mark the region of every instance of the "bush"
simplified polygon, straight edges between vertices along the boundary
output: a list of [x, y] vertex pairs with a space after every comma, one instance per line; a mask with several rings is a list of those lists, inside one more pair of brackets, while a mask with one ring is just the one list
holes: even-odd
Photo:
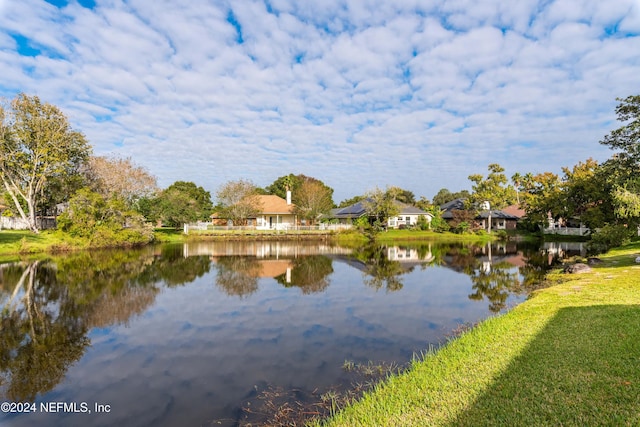
[[634, 231], [623, 225], [606, 225], [592, 234], [591, 240], [589, 243], [589, 249], [593, 252], [603, 252], [615, 247], [617, 247], [629, 242], [634, 235]]
[[79, 191], [70, 199], [68, 209], [58, 217], [58, 228], [72, 236], [89, 240], [92, 246], [108, 247], [113, 246], [133, 246], [148, 243], [154, 238], [152, 228], [144, 223], [144, 219], [140, 214], [128, 209], [126, 205], [122, 200], [115, 198], [108, 200], [100, 194], [84, 189]]
[[508, 240], [508, 234], [506, 230], [497, 230], [495, 234], [498, 238], [500, 240]]
[[417, 220], [416, 227], [421, 230], [424, 231], [428, 230], [430, 228], [430, 224], [425, 215], [420, 215]]

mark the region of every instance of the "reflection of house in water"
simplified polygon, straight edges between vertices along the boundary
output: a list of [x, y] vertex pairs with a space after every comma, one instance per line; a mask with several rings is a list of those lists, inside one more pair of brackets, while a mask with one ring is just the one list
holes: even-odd
[[[257, 259], [252, 264], [253, 268], [245, 272], [250, 276], [257, 278], [275, 278], [284, 275], [286, 283], [291, 283], [291, 274], [293, 266], [292, 260], [288, 259], [270, 259], [266, 260], [262, 259]], [[211, 256], [210, 258], [213, 262], [218, 263], [219, 259], [224, 257], [218, 256]]]
[[545, 242], [543, 245], [543, 250], [547, 252], [547, 254], [552, 255], [556, 255], [562, 258], [579, 255], [583, 257], [586, 253], [586, 247], [584, 242]]
[[432, 262], [435, 258], [431, 251], [431, 245], [429, 245], [427, 253], [422, 252], [417, 249], [419, 248], [411, 247], [405, 247], [393, 246], [387, 247], [387, 259], [391, 261], [408, 262], [418, 262], [422, 263], [427, 262], [427, 263]]
[[183, 257], [198, 256], [206, 256], [218, 264], [228, 259], [243, 257], [248, 258], [246, 263], [231, 263], [248, 277], [256, 278], [273, 278], [288, 284], [296, 280], [292, 271], [300, 266], [299, 260], [319, 255], [333, 257], [350, 254], [353, 250], [346, 248], [316, 242], [260, 241], [225, 241], [223, 242], [201, 242], [187, 243], [183, 245]]
[[205, 242], [185, 243], [183, 246], [184, 257], [195, 256], [208, 256], [212, 257], [231, 256], [248, 256], [260, 258], [296, 258], [300, 256], [319, 255], [347, 255], [351, 253], [351, 249], [315, 242], [258, 241], [251, 242], [243, 241], [226, 241], [224, 242]]

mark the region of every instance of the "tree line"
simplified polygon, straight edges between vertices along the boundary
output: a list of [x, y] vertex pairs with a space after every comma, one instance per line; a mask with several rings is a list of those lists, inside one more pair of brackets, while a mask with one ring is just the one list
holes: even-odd
[[471, 190], [452, 192], [444, 187], [430, 200], [423, 196], [417, 199], [412, 192], [398, 187], [377, 188], [336, 204], [333, 199], [333, 189], [317, 178], [292, 173], [279, 177], [264, 189], [245, 179], [224, 183], [217, 189], [215, 206], [209, 192], [192, 182], [178, 181], [161, 190], [154, 176], [128, 158], [94, 156], [90, 144], [82, 133], [71, 128], [67, 118], [56, 106], [41, 101], [38, 97], [19, 94], [10, 102], [0, 104], [0, 176], [2, 180], [4, 204], [10, 207], [2, 214], [20, 216], [34, 233], [39, 231], [37, 216], [58, 215], [58, 228], [73, 235], [109, 241], [121, 237], [133, 244], [149, 240], [152, 235], [149, 222], [173, 226], [199, 220], [208, 220], [213, 211], [239, 225], [261, 210], [259, 195], [271, 194], [284, 198], [290, 190], [296, 215], [312, 224], [334, 207], [343, 207], [361, 201], [367, 204], [375, 223], [382, 223], [397, 213], [397, 202], [414, 205], [433, 214], [437, 221], [440, 213], [439, 206], [457, 198], [464, 198], [470, 211], [487, 201], [493, 210], [513, 204], [520, 205], [527, 213], [525, 226], [534, 231], [549, 218], [577, 218], [590, 228], [603, 230], [610, 235], [628, 237], [640, 221], [640, 95], [620, 99], [615, 113], [623, 124], [599, 141], [617, 152], [602, 164], [590, 158], [572, 167], [562, 168], [562, 175], [551, 173], [515, 173], [509, 180], [500, 164], [489, 164], [487, 175], [470, 174]]

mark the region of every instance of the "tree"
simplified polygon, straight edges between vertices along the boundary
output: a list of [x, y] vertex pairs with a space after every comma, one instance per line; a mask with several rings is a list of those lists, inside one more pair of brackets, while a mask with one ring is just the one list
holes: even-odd
[[240, 179], [236, 181], [230, 181], [222, 185], [218, 190], [216, 194], [219, 203], [222, 209], [222, 215], [231, 220], [236, 225], [242, 225], [246, 224], [248, 218], [257, 214], [262, 208], [258, 194], [258, 190], [255, 184], [250, 181]]
[[[39, 205], [47, 191], [49, 183], [58, 180], [62, 182], [77, 171], [79, 166], [89, 157], [90, 147], [82, 133], [72, 130], [66, 117], [56, 106], [41, 102], [37, 96], [31, 97], [20, 93], [14, 98], [8, 111], [0, 105], [0, 177], [18, 212], [33, 232], [38, 232], [36, 217]], [[21, 204], [26, 203], [26, 212]]]
[[522, 200], [526, 214], [527, 220], [532, 224], [547, 226], [547, 221], [549, 213], [556, 219], [562, 216], [566, 216], [562, 192], [562, 183], [558, 175], [549, 172], [545, 172], [531, 177], [531, 180], [526, 183], [528, 196]]
[[611, 188], [612, 204], [616, 218], [626, 224], [630, 222], [636, 226], [640, 219], [640, 94], [622, 99], [616, 99], [621, 102], [616, 108], [616, 113], [619, 121], [628, 122], [623, 126], [610, 132], [600, 143], [614, 149], [622, 150], [601, 166]]
[[564, 215], [556, 210], [555, 213], [568, 218], [577, 217], [591, 229], [599, 228], [605, 224], [615, 222], [614, 209], [612, 195], [614, 188], [603, 168], [593, 159], [589, 158], [584, 162], [580, 162], [571, 169], [563, 168], [564, 175], [562, 186], [562, 196], [561, 203]]
[[355, 196], [351, 198], [347, 199], [344, 200], [339, 203], [338, 208], [341, 208], [353, 205], [365, 199], [367, 197], [364, 195], [358, 195], [360, 196]]
[[363, 201], [369, 217], [372, 221], [373, 230], [375, 231], [386, 229], [388, 219], [397, 215], [400, 210], [393, 197], [393, 192], [383, 191], [377, 187], [369, 192], [368, 193], [367, 198]]
[[[285, 199], [287, 191], [292, 191], [292, 204], [308, 207], [309, 197], [311, 195], [310, 190], [319, 191], [323, 197], [319, 197], [319, 195], [314, 196], [316, 199], [327, 196], [331, 206], [326, 211], [334, 207], [333, 199], [332, 198], [334, 190], [319, 179], [301, 174], [296, 175], [290, 174], [278, 178], [270, 185], [265, 188], [267, 192]], [[306, 188], [302, 189], [303, 185], [306, 185]]]
[[321, 181], [313, 179], [304, 179], [298, 188], [295, 197], [295, 207], [294, 212], [302, 218], [308, 220], [312, 223], [322, 214], [327, 212], [334, 207], [332, 196], [333, 190], [322, 183]]
[[466, 199], [472, 195], [466, 190], [462, 190], [458, 192], [453, 193], [445, 188], [441, 188], [438, 192], [433, 198], [432, 204], [436, 206], [440, 206], [449, 202], [455, 200], [459, 198]]
[[120, 197], [130, 206], [135, 206], [138, 200], [144, 197], [148, 197], [157, 191], [156, 178], [152, 175], [144, 168], [135, 164], [130, 158], [104, 157], [91, 157], [88, 162], [85, 172], [90, 188], [108, 198], [114, 197]]
[[302, 179], [299, 177], [304, 177], [304, 175], [295, 175], [291, 173], [290, 174], [277, 178], [273, 183], [265, 188], [268, 194], [276, 195], [286, 200], [286, 192], [290, 190], [292, 193], [297, 193], [298, 188], [302, 183]]
[[203, 188], [198, 186], [194, 182], [177, 181], [160, 193], [156, 199], [151, 201], [152, 206], [150, 216], [154, 219], [160, 219], [167, 225], [179, 228], [182, 224], [199, 220], [204, 220], [208, 218], [212, 210], [212, 203], [210, 193]]
[[629, 96], [625, 99], [617, 98], [620, 103], [616, 108], [617, 120], [623, 122], [628, 121], [627, 124], [609, 133], [600, 143], [614, 149], [623, 150], [617, 156], [619, 160], [626, 163], [632, 167], [637, 167], [640, 163], [640, 94], [633, 96]]
[[393, 199], [402, 203], [411, 205], [415, 205], [416, 202], [414, 193], [408, 190], [406, 190], [396, 186], [391, 186], [386, 190]]
[[504, 169], [498, 164], [491, 164], [488, 166], [489, 172], [486, 178], [479, 174], [473, 174], [468, 177], [474, 184], [472, 187], [472, 194], [470, 198], [471, 205], [482, 206], [487, 202], [489, 203], [488, 229], [491, 231], [491, 209], [500, 209], [514, 203], [515, 199], [515, 192], [513, 188], [507, 185], [508, 181], [504, 173]]

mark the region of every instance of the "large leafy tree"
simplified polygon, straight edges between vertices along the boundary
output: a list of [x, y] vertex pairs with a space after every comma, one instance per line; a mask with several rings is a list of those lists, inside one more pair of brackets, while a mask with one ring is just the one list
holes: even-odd
[[376, 187], [376, 188], [368, 192], [367, 197], [363, 202], [367, 211], [368, 215], [372, 222], [373, 230], [377, 231], [382, 229], [386, 229], [388, 219], [397, 215], [401, 211], [393, 196], [394, 192], [392, 191], [384, 191]]
[[59, 183], [76, 174], [80, 165], [89, 157], [90, 147], [83, 134], [72, 129], [66, 117], [56, 106], [42, 102], [38, 97], [19, 94], [11, 101], [10, 109], [0, 105], [0, 176], [3, 185], [14, 204], [16, 210], [33, 232], [39, 232], [36, 217], [40, 205], [48, 191], [49, 184], [55, 182]]
[[498, 164], [493, 163], [488, 166], [489, 174], [485, 177], [480, 174], [469, 175], [468, 179], [473, 182], [470, 201], [479, 205], [486, 201], [490, 203], [491, 209], [500, 209], [514, 203], [516, 199], [516, 194], [514, 189], [508, 184], [508, 180], [504, 172], [504, 168]]
[[320, 180], [312, 179], [304, 179], [298, 189], [295, 196], [295, 203], [295, 213], [302, 218], [307, 220], [312, 223], [316, 221], [321, 214], [329, 212], [334, 206], [332, 196], [333, 190], [322, 183]]
[[612, 202], [616, 216], [620, 220], [626, 223], [631, 222], [637, 224], [640, 220], [640, 95], [636, 95], [617, 100], [621, 102], [615, 110], [619, 121], [626, 122], [623, 126], [610, 132], [600, 143], [618, 151], [613, 157], [601, 166], [612, 190]]
[[618, 159], [629, 164], [629, 166], [637, 168], [640, 163], [640, 94], [622, 99], [616, 99], [621, 102], [616, 108], [616, 112], [619, 121], [628, 122], [623, 126], [610, 132], [600, 143], [609, 147], [615, 150], [621, 150], [617, 155]]
[[478, 208], [482, 207], [486, 209], [485, 203], [489, 203], [489, 216], [488, 221], [490, 232], [491, 228], [491, 209], [500, 209], [514, 203], [517, 199], [515, 190], [508, 184], [508, 180], [504, 172], [504, 168], [498, 164], [493, 163], [488, 166], [489, 173], [486, 178], [479, 174], [470, 175], [468, 179], [474, 183], [472, 186], [472, 194], [469, 200], [471, 204]]
[[[595, 160], [590, 158], [584, 162], [580, 162], [572, 168], [564, 168], [563, 189], [561, 202], [565, 218], [575, 217], [592, 229], [600, 227], [607, 223], [615, 222], [612, 194], [613, 189], [603, 168]], [[560, 214], [556, 209], [556, 214]]]
[[526, 193], [527, 197], [521, 197], [522, 204], [527, 214], [527, 220], [533, 228], [539, 225], [547, 226], [547, 217], [550, 213], [555, 219], [566, 216], [566, 212], [563, 193], [562, 182], [557, 174], [547, 172], [531, 176], [522, 184], [523, 191], [521, 196]]
[[211, 213], [212, 209], [211, 195], [208, 191], [192, 182], [177, 181], [160, 193], [158, 197], [152, 201], [154, 208], [155, 218], [162, 220], [163, 223], [170, 226], [178, 227], [185, 223], [207, 219]]
[[438, 191], [438, 193], [433, 197], [432, 204], [436, 206], [440, 206], [444, 204], [459, 198], [468, 199], [471, 195], [468, 190], [462, 190], [458, 192], [452, 192], [445, 188], [443, 188]]
[[415, 205], [416, 202], [414, 193], [408, 190], [406, 190], [396, 186], [391, 186], [386, 190], [393, 199], [400, 202], [411, 205]]
[[[301, 174], [295, 175], [291, 173], [290, 174], [279, 177], [270, 185], [265, 188], [266, 193], [276, 195], [282, 198], [286, 198], [286, 192], [291, 190], [292, 196], [292, 204], [301, 205], [305, 203], [305, 199], [309, 197], [309, 190], [317, 190], [321, 192], [323, 196], [328, 195], [332, 205], [329, 209], [333, 207], [333, 194], [334, 190], [319, 179]], [[306, 183], [306, 188], [302, 188]]]

